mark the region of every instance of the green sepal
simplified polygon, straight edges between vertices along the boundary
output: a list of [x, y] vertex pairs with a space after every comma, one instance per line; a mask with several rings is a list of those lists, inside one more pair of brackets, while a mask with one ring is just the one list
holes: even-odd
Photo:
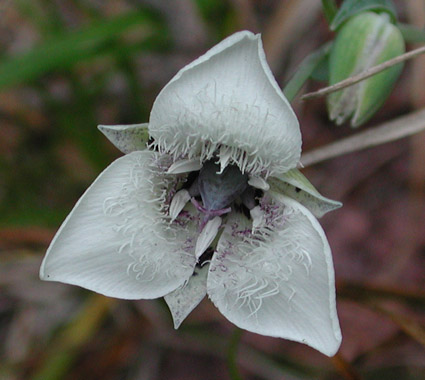
[[281, 175], [267, 178], [270, 185], [270, 191], [277, 192], [286, 195], [294, 199], [307, 208], [313, 213], [313, 215], [319, 218], [328, 212], [340, 208], [343, 203], [332, 200], [321, 195], [302, 173], [297, 169], [293, 169]]
[[383, 12], [387, 13], [390, 17], [393, 23], [395, 23], [397, 19], [397, 16], [395, 8], [391, 0], [345, 0], [342, 4], [334, 18], [329, 28], [334, 31], [338, 29], [342, 24], [350, 18], [362, 12], [368, 11]]
[[[339, 30], [330, 54], [329, 69], [329, 84], [332, 85], [357, 74], [367, 69], [404, 53], [405, 47], [403, 38], [397, 27], [390, 23], [386, 14], [379, 15], [372, 12], [366, 12], [352, 18]], [[327, 98], [328, 111], [331, 120], [335, 120], [338, 125], [351, 117], [351, 124], [354, 128], [365, 122], [382, 106], [392, 89], [401, 72], [403, 64], [399, 64], [356, 84], [331, 94]]]
[[[359, 102], [355, 113], [351, 121], [352, 127], [357, 127], [363, 124], [372, 117], [383, 104], [391, 93], [393, 88], [403, 69], [404, 63], [400, 63], [381, 72], [360, 83], [359, 84]], [[405, 46], [403, 37], [397, 28], [392, 25], [393, 31], [388, 37], [385, 47], [381, 52], [374, 63], [374, 65], [377, 65], [405, 53]]]
[[141, 123], [143, 124], [121, 125], [114, 125], [110, 126], [104, 125], [99, 125], [98, 128], [108, 139], [112, 144], [122, 152], [126, 154], [136, 151], [142, 150], [146, 149], [149, 138], [148, 127], [148, 123]]

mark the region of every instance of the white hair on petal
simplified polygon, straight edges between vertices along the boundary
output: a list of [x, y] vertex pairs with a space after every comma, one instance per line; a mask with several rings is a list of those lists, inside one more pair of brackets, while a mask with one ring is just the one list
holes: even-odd
[[[297, 224], [299, 211], [275, 202], [265, 196], [260, 205], [265, 215], [264, 221], [253, 234], [245, 223], [232, 222], [226, 232], [228, 234], [226, 239], [222, 239], [222, 245], [216, 254], [217, 266], [216, 270], [221, 271], [226, 274], [220, 277], [224, 282], [216, 282], [208, 291], [212, 300], [220, 294], [220, 299], [234, 300], [226, 306], [228, 310], [246, 308], [249, 312], [246, 318], [257, 321], [257, 314], [266, 298], [280, 294], [284, 288], [289, 311], [297, 291], [291, 286], [291, 278], [293, 274], [293, 266], [301, 264], [305, 268], [305, 272], [308, 277], [313, 263], [308, 252], [303, 247], [302, 241], [309, 238]], [[277, 237], [282, 244], [272, 244]]]
[[[169, 203], [169, 192], [174, 190], [179, 177], [165, 174], [172, 160], [167, 157], [156, 155], [154, 160], [147, 162], [136, 156], [128, 174], [128, 180], [122, 184], [122, 189], [118, 196], [105, 199], [103, 209], [105, 217], [114, 219], [115, 225], [114, 229], [120, 234], [123, 242], [118, 250], [118, 254], [130, 256], [133, 260], [128, 266], [127, 271], [128, 275], [145, 282], [151, 281], [159, 270], [164, 268], [160, 264], [165, 255], [173, 255], [177, 264], [168, 268], [173, 271], [172, 276], [177, 276], [175, 271], [179, 270], [183, 272], [186, 267], [192, 267], [196, 232], [196, 228], [191, 228], [190, 224], [194, 216], [184, 212], [179, 218], [179, 222], [170, 225], [167, 214]], [[171, 277], [171, 273], [166, 274]]]
[[[150, 131], [154, 139], [153, 146], [161, 152], [169, 153], [175, 159], [180, 156], [190, 158], [199, 157], [202, 162], [211, 159], [219, 149], [224, 148], [223, 155], [225, 151], [227, 163], [237, 165], [243, 173], [268, 175], [285, 172], [292, 169], [299, 153], [294, 151], [295, 141], [289, 140], [294, 137], [283, 134], [284, 128], [278, 128], [282, 121], [281, 115], [274, 115], [268, 110], [256, 104], [256, 100], [251, 104], [246, 104], [236, 101], [232, 95], [222, 95], [220, 99], [215, 99], [216, 95], [215, 91], [211, 91], [211, 86], [207, 86], [197, 94], [195, 104], [186, 104], [185, 100], [175, 93], [175, 98], [179, 100], [181, 111], [173, 124], [150, 125]], [[265, 124], [274, 124], [276, 133], [261, 133], [259, 122]], [[243, 124], [243, 129], [234, 128]], [[283, 149], [284, 145], [287, 149]]]

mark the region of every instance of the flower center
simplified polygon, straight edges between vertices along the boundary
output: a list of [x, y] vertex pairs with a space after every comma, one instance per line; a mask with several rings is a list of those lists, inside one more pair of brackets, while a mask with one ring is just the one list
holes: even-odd
[[212, 160], [208, 160], [203, 166], [199, 174], [197, 182], [198, 190], [203, 203], [203, 211], [209, 213], [226, 209], [231, 203], [245, 191], [248, 186], [248, 176], [242, 173], [236, 166], [232, 165], [227, 166], [221, 174], [220, 171], [220, 166]]
[[[252, 220], [252, 231], [260, 224], [263, 219], [263, 214], [256, 200], [256, 192], [253, 186], [251, 185], [252, 181], [248, 174], [244, 173], [235, 165], [228, 165], [221, 171], [220, 164], [216, 162], [216, 157], [205, 162], [193, 181], [190, 186], [182, 189], [175, 193], [171, 201], [169, 208], [169, 214], [172, 222], [176, 219], [185, 206], [188, 201], [191, 201], [198, 211], [202, 213], [200, 220], [199, 229], [200, 233], [196, 243], [195, 252], [196, 257], [199, 262], [201, 256], [211, 245], [219, 232], [222, 222], [221, 216], [232, 211], [231, 205], [239, 199], [242, 205], [248, 209]], [[174, 169], [179, 168], [174, 163]]]

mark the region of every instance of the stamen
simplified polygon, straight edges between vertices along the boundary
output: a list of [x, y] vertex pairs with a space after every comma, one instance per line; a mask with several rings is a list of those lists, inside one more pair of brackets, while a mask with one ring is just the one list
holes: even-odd
[[199, 159], [200, 158], [193, 158], [191, 159], [185, 159], [178, 161], [174, 162], [169, 168], [167, 172], [167, 174], [178, 174], [190, 172], [195, 171], [197, 171], [201, 169], [202, 165]]
[[253, 232], [263, 223], [264, 217], [264, 212], [259, 205], [250, 210], [250, 214], [252, 218], [252, 232]]
[[213, 219], [208, 221], [199, 236], [197, 240], [195, 250], [195, 254], [197, 262], [201, 256], [207, 249], [211, 244], [215, 238], [218, 232], [219, 227], [221, 226], [222, 220], [218, 215]]
[[256, 188], [264, 191], [268, 191], [270, 187], [269, 185], [263, 178], [255, 176], [253, 176], [248, 180], [248, 184]]
[[169, 209], [169, 214], [171, 218], [171, 222], [175, 220], [191, 197], [187, 189], [182, 189], [175, 194], [171, 201], [171, 203]]

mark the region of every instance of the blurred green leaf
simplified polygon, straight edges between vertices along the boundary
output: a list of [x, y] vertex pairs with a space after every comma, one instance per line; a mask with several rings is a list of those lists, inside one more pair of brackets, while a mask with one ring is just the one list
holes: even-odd
[[338, 11], [333, 20], [330, 26], [331, 30], [335, 30], [342, 24], [350, 18], [355, 15], [361, 12], [368, 11], [384, 12], [388, 13], [391, 18], [393, 22], [396, 22], [397, 16], [396, 11], [393, 4], [391, 0], [345, 0]]
[[137, 27], [141, 27], [147, 38], [152, 37], [154, 27], [155, 17], [151, 11], [144, 11], [142, 12], [134, 12], [108, 20], [97, 22], [82, 30], [57, 36], [49, 40], [25, 54], [15, 57], [3, 58], [3, 62], [0, 65], [0, 89], [36, 79], [42, 75], [54, 70], [66, 68], [71, 66], [80, 61], [97, 56], [105, 52], [109, 43], [121, 37], [124, 32]]
[[367, 380], [421, 380], [425, 379], [425, 369], [423, 368], [412, 366], [406, 367], [400, 366], [395, 367], [388, 367], [374, 368], [368, 371], [364, 375], [364, 379]]
[[397, 25], [406, 43], [421, 43], [425, 42], [425, 29], [421, 29], [409, 24], [398, 23]]
[[66, 325], [61, 333], [55, 335], [47, 351], [42, 365], [32, 377], [33, 380], [61, 380], [68, 373], [71, 366], [81, 352], [79, 349], [90, 341], [100, 328], [110, 309], [114, 304], [116, 300], [95, 294], [87, 299], [82, 309], [72, 322]]
[[208, 25], [211, 31], [214, 31], [215, 35], [217, 39], [221, 39], [225, 37], [230, 33], [234, 32], [235, 26], [235, 13], [232, 7], [230, 2], [223, 0], [196, 0], [194, 1], [197, 6], [202, 17]]
[[322, 10], [326, 19], [329, 25], [330, 24], [331, 24], [333, 19], [335, 16], [338, 10], [335, 0], [322, 0]]
[[326, 55], [319, 63], [314, 70], [311, 75], [311, 78], [316, 81], [327, 82], [329, 81], [329, 55]]
[[327, 43], [315, 51], [310, 54], [302, 61], [297, 70], [289, 81], [283, 89], [283, 92], [289, 101], [293, 100], [304, 84], [309, 78], [316, 68], [321, 62], [325, 60], [329, 53], [331, 48], [331, 43]]
[[[239, 347], [238, 362], [238, 366], [244, 367], [244, 363], [248, 362], [257, 363], [258, 367], [266, 368], [268, 373], [272, 372], [280, 375], [275, 378], [281, 378], [280, 374], [286, 379], [317, 379], [321, 377], [326, 370], [306, 362], [295, 356], [286, 355], [283, 351], [278, 351], [265, 353], [256, 348], [244, 344]], [[181, 328], [180, 333], [184, 340], [187, 344], [187, 348], [196, 352], [207, 352], [224, 359], [229, 347], [228, 338], [216, 333], [210, 331], [204, 326], [189, 325]], [[168, 343], [161, 341], [165, 345]]]

